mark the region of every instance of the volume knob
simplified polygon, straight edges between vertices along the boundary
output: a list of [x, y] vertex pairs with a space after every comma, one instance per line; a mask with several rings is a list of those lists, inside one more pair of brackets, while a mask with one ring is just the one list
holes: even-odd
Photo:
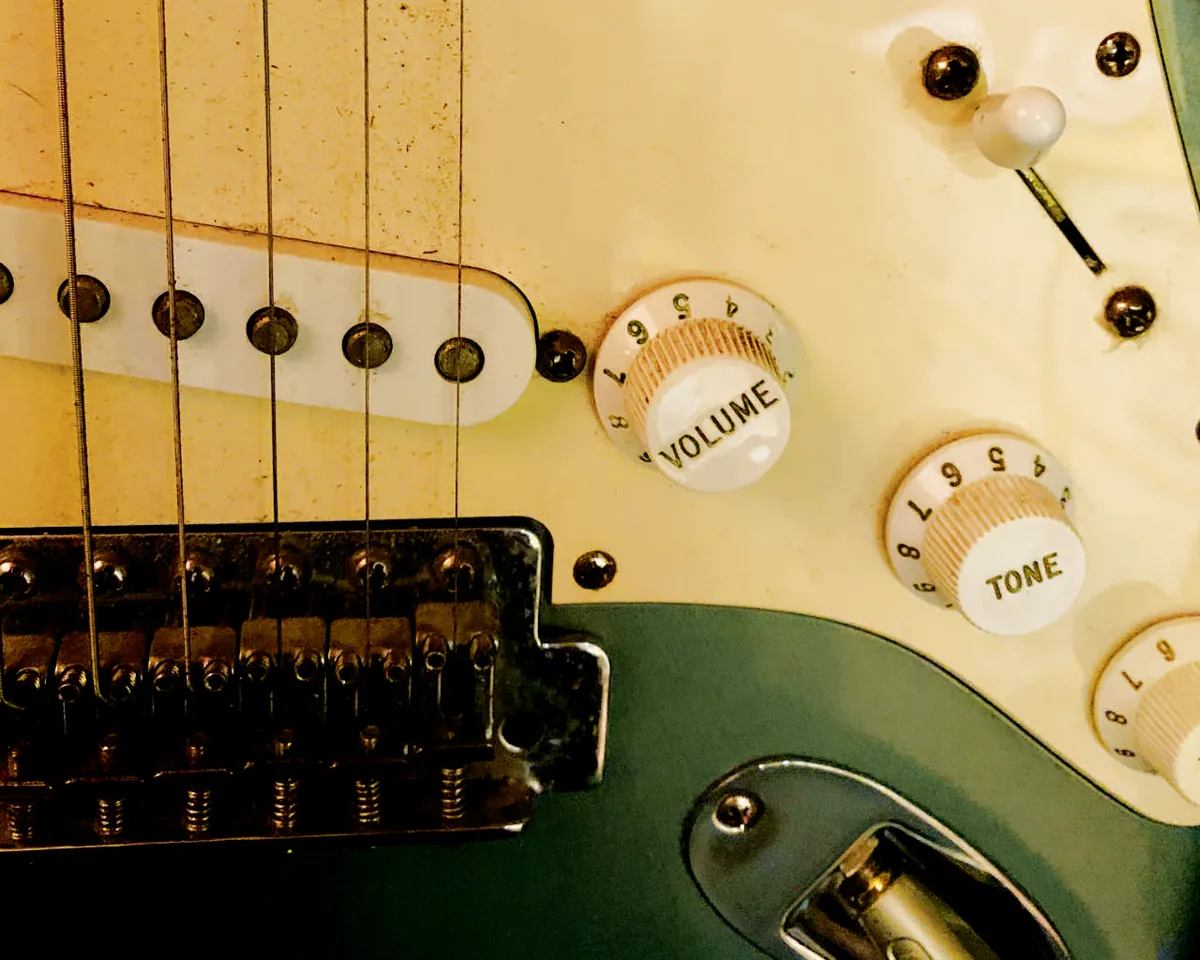
[[889, 510], [888, 545], [894, 567], [916, 593], [960, 610], [975, 626], [993, 634], [1016, 635], [1033, 632], [1057, 620], [1072, 606], [1082, 587], [1086, 565], [1083, 544], [1066, 511], [1070, 498], [1069, 480], [1049, 453], [1018, 437], [991, 433], [954, 442], [928, 456], [905, 479]]
[[757, 481], [778, 461], [790, 437], [791, 404], [789, 392], [798, 350], [793, 334], [775, 309], [751, 292], [719, 280], [692, 280], [658, 289], [630, 306], [617, 319], [597, 354], [596, 405], [609, 435], [622, 447], [656, 466], [673, 481], [692, 489], [711, 492], [729, 491]]

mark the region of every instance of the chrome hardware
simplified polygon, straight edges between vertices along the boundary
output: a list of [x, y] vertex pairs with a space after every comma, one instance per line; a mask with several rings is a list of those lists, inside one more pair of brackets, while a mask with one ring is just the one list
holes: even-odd
[[537, 371], [544, 379], [557, 383], [569, 382], [577, 377], [587, 366], [587, 351], [581, 339], [572, 332], [565, 330], [552, 330], [542, 335], [538, 340], [535, 367]]
[[[98, 676], [80, 606], [82, 542], [76, 532], [0, 532], [0, 555], [15, 569], [37, 570], [36, 589], [0, 595], [0, 750], [9, 750], [8, 768], [0, 773], [0, 850], [284, 837], [291, 843], [305, 836], [479, 835], [516, 832], [529, 820], [538, 791], [584, 789], [601, 777], [608, 676], [605, 655], [583, 637], [549, 643], [538, 636], [537, 619], [548, 574], [548, 534], [534, 523], [404, 525], [373, 520], [369, 550], [361, 526], [303, 525], [276, 533], [271, 527], [193, 527], [181, 578], [175, 528], [97, 531], [96, 561], [114, 568], [98, 608]], [[188, 637], [179, 620], [180, 583], [189, 583]]]
[[1133, 35], [1119, 30], [1107, 36], [1099, 44], [1096, 53], [1096, 60], [1098, 68], [1105, 76], [1119, 78], [1127, 76], [1133, 72], [1140, 62], [1141, 52], [1140, 44]]
[[602, 550], [592, 550], [583, 554], [574, 562], [573, 575], [575, 582], [584, 589], [599, 590], [611, 583], [616, 575], [617, 569], [615, 558], [610, 554]]
[[933, 51], [925, 60], [922, 72], [923, 85], [931, 96], [944, 101], [958, 100], [970, 94], [977, 86], [981, 73], [978, 55], [968, 47], [957, 44], [950, 44]]
[[1138, 286], [1124, 286], [1114, 291], [1106, 301], [1104, 313], [1105, 319], [1122, 339], [1135, 338], [1147, 332], [1155, 321], [1157, 314], [1157, 307], [1153, 297], [1145, 288]]
[[943, 825], [879, 783], [836, 767], [800, 759], [773, 759], [742, 766], [708, 789], [696, 804], [685, 827], [685, 853], [692, 876], [709, 903], [733, 927], [775, 960], [995, 960], [1017, 956], [1025, 960], [1070, 960], [1067, 949], [1050, 922], [1027, 897], [989, 861]]

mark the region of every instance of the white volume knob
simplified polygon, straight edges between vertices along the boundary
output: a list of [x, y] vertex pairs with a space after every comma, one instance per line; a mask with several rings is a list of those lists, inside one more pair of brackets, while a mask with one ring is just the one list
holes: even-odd
[[926, 598], [957, 609], [981, 630], [1000, 635], [1028, 634], [1055, 622], [1073, 605], [1082, 587], [1086, 566], [1083, 544], [1068, 515], [1070, 488], [1067, 475], [1048, 452], [1015, 435], [985, 434], [954, 441], [925, 458], [903, 481], [889, 509], [887, 539], [890, 560], [908, 587]]
[[619, 316], [597, 354], [595, 388], [597, 407], [610, 437], [681, 485], [700, 491], [721, 492], [741, 488], [761, 478], [779, 459], [790, 437], [791, 405], [788, 386], [794, 371], [782, 365], [777, 349], [793, 360], [797, 345], [781, 317], [769, 304], [747, 290], [716, 280], [691, 280], [660, 288], [638, 301]]
[[983, 101], [973, 117], [973, 133], [976, 144], [986, 158], [999, 166], [1012, 169], [1023, 169], [1033, 166], [1060, 138], [1065, 128], [1066, 114], [1061, 100], [1051, 91], [1041, 87], [1028, 86], [1016, 88], [1006, 95], [993, 95]]
[[1102, 671], [1093, 693], [1093, 721], [1101, 740], [1120, 761], [1136, 769], [1156, 772], [1168, 780], [1188, 801], [1200, 805], [1200, 616], [1183, 616], [1157, 623], [1139, 632], [1119, 649]]

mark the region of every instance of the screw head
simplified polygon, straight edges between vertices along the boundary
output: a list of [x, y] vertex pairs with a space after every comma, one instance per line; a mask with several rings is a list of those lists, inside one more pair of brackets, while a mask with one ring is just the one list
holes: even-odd
[[544, 334], [538, 339], [536, 358], [536, 370], [544, 379], [557, 383], [569, 382], [574, 379], [584, 370], [587, 360], [587, 351], [581, 339], [572, 332], [564, 330], [554, 330]]
[[575, 561], [573, 572], [575, 582], [584, 589], [599, 590], [611, 583], [617, 573], [617, 566], [614, 556], [602, 550], [592, 550], [583, 554]]
[[209, 742], [208, 736], [202, 733], [197, 733], [188, 738], [185, 749], [185, 757], [189, 765], [194, 767], [204, 760], [208, 750]]
[[36, 572], [26, 557], [17, 552], [6, 552], [0, 555], [0, 599], [10, 598], [17, 599], [26, 597], [33, 593], [36, 586]]
[[365, 755], [370, 755], [376, 752], [379, 746], [382, 735], [381, 729], [377, 726], [372, 724], [362, 728], [359, 735], [359, 744], [362, 751]]
[[278, 550], [270, 549], [264, 552], [260, 562], [260, 569], [264, 580], [271, 591], [280, 596], [294, 595], [308, 583], [309, 567], [302, 552], [295, 547], [284, 544]]
[[293, 347], [298, 337], [298, 323], [290, 312], [278, 306], [273, 307], [267, 306], [255, 311], [248, 319], [246, 327], [246, 334], [254, 348], [267, 355], [282, 355]]
[[263, 683], [269, 676], [273, 666], [271, 657], [267, 654], [256, 650], [243, 659], [243, 670], [247, 681], [257, 684]]
[[714, 825], [724, 833], [735, 834], [744, 834], [755, 826], [761, 818], [764, 808], [761, 800], [753, 794], [744, 792], [735, 792], [722, 797], [715, 809], [713, 815]]
[[15, 282], [12, 274], [5, 264], [0, 263], [0, 304], [6, 302], [13, 294], [15, 287]]
[[418, 638], [417, 645], [425, 669], [431, 672], [440, 672], [446, 666], [447, 658], [447, 643], [445, 638], [437, 633], [431, 631], [422, 633]]
[[1135, 338], [1145, 333], [1155, 321], [1157, 310], [1153, 297], [1145, 288], [1138, 286], [1126, 286], [1118, 289], [1109, 296], [1105, 306], [1105, 318], [1119, 336], [1125, 339]]
[[1096, 52], [1096, 62], [1099, 69], [1106, 77], [1119, 78], [1127, 76], [1135, 70], [1140, 62], [1141, 52], [1140, 44], [1134, 36], [1125, 31], [1119, 31], [1110, 34], [1101, 41]]
[[25, 707], [33, 705], [42, 686], [42, 674], [35, 668], [26, 666], [18, 669], [13, 672], [8, 683], [10, 690], [9, 697], [13, 702]]
[[[180, 341], [188, 339], [199, 331], [204, 322], [205, 314], [202, 302], [193, 294], [185, 290], [176, 289], [175, 298], [176, 339]], [[169, 292], [163, 292], [155, 301], [152, 308], [152, 318], [155, 326], [163, 336], [170, 338], [170, 311]]]
[[950, 44], [933, 51], [924, 62], [922, 78], [925, 89], [932, 96], [943, 101], [952, 101], [964, 98], [974, 90], [980, 78], [981, 71], [978, 55], [968, 47], [958, 44]]
[[435, 368], [442, 379], [452, 383], [467, 383], [478, 377], [484, 367], [485, 357], [482, 349], [477, 342], [468, 338], [456, 336], [447, 340], [438, 347], [434, 358]]
[[361, 369], [373, 369], [381, 366], [391, 357], [393, 350], [393, 339], [385, 328], [377, 323], [362, 322], [351, 327], [343, 337], [342, 348], [344, 356], [351, 365]]
[[[107, 312], [111, 304], [111, 299], [107, 287], [95, 277], [79, 274], [77, 278], [77, 309], [79, 323], [90, 323], [100, 320]], [[57, 298], [60, 310], [64, 316], [70, 317], [69, 290], [69, 280], [64, 280], [58, 289]]]
[[183, 564], [183, 575], [180, 577], [180, 564], [176, 563], [172, 586], [174, 591], [178, 592], [181, 583], [186, 583], [189, 600], [204, 597], [212, 592], [217, 579], [215, 558], [204, 551], [191, 551], [186, 557]]
[[205, 690], [213, 694], [217, 694], [224, 690], [230, 678], [231, 672], [229, 665], [223, 659], [212, 659], [204, 664], [202, 672], [202, 683]]
[[393, 574], [393, 560], [389, 551], [381, 546], [359, 549], [351, 557], [348, 564], [350, 581], [361, 591], [369, 590], [374, 594], [387, 587], [391, 582]]
[[479, 585], [481, 577], [481, 561], [477, 550], [468, 543], [459, 542], [443, 550], [434, 558], [430, 570], [434, 585], [439, 592], [459, 597], [473, 594]]
[[123, 594], [128, 586], [129, 572], [124, 556], [114, 551], [102, 551], [93, 556], [92, 576], [95, 592], [102, 597], [114, 597]]

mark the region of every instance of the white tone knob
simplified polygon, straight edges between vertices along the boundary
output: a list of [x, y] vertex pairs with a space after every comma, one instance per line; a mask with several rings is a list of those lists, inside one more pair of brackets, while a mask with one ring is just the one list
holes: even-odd
[[1001, 636], [1033, 633], [1057, 620], [1075, 603], [1084, 582], [1086, 561], [1083, 545], [1069, 515], [1071, 495], [1069, 478], [1051, 454], [1027, 440], [1008, 434], [984, 434], [953, 441], [924, 458], [902, 481], [889, 507], [885, 539], [892, 566], [908, 588], [931, 602], [960, 610], [967, 619], [982, 630]]
[[976, 144], [986, 158], [999, 166], [1012, 169], [1023, 169], [1033, 166], [1060, 138], [1065, 128], [1066, 114], [1061, 100], [1051, 91], [1041, 87], [1028, 86], [1017, 88], [1005, 95], [990, 96], [983, 101], [973, 118], [973, 133]]
[[1118, 760], [1136, 769], [1161, 774], [1189, 801], [1200, 805], [1200, 617], [1186, 615], [1149, 626], [1123, 645], [1101, 671], [1093, 695], [1092, 714], [1095, 727], [1101, 741]]
[[617, 317], [597, 353], [594, 387], [597, 409], [609, 436], [626, 451], [655, 466], [671, 480], [697, 491], [720, 492], [738, 489], [761, 478], [781, 456], [790, 435], [791, 388], [800, 354], [794, 333], [774, 308], [755, 294], [722, 280], [684, 280], [656, 289], [631, 305]]

